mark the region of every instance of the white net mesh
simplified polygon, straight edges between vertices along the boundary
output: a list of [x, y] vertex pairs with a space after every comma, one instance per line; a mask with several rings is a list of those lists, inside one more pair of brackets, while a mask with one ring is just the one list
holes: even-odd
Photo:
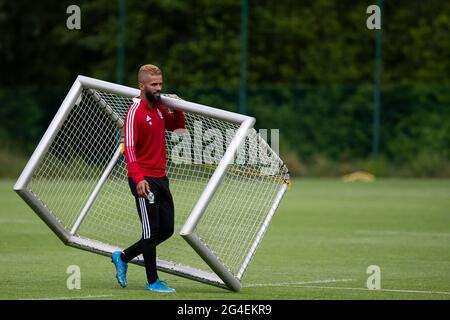
[[[70, 231], [121, 141], [123, 119], [132, 102], [131, 98], [91, 89], [84, 89], [33, 176], [29, 188], [67, 230]], [[286, 181], [287, 169], [255, 130], [251, 129], [238, 153], [207, 208], [195, 232], [202, 241], [235, 276], [239, 273], [257, 237], [281, 187]], [[167, 172], [175, 205], [175, 235], [158, 247], [158, 258], [209, 272], [208, 266], [178, 234], [204, 189], [240, 125], [197, 114], [186, 113], [186, 130], [182, 132], [166, 132], [167, 154]], [[141, 228], [134, 201], [128, 186], [126, 165], [121, 155], [77, 232], [78, 236], [124, 248], [138, 240], [141, 235]]]

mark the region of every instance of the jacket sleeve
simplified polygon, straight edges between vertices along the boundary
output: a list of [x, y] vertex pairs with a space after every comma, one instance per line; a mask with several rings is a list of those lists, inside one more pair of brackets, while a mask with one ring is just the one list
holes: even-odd
[[126, 115], [124, 125], [124, 145], [125, 157], [127, 165], [129, 175], [133, 180], [136, 184], [145, 179], [140, 170], [136, 155], [136, 144], [138, 139], [139, 129], [136, 113], [136, 109], [138, 105], [135, 103], [129, 109]]
[[185, 129], [185, 117], [184, 112], [176, 110], [173, 110], [173, 113], [168, 112], [166, 108], [161, 108], [163, 113], [164, 113], [165, 125], [166, 129], [170, 131], [173, 131], [177, 129]]

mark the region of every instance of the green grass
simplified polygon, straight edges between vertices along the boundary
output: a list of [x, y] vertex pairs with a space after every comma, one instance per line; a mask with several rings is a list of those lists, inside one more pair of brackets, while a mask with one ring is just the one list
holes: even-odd
[[[160, 272], [160, 277], [167, 280], [178, 292], [174, 295], [155, 294], [144, 291], [145, 273], [142, 267], [130, 265], [128, 274], [129, 286], [124, 290], [115, 282], [113, 266], [108, 258], [63, 245], [60, 241], [26, 204], [12, 191], [14, 180], [0, 180], [0, 266], [1, 282], [0, 299], [213, 299], [217, 300], [240, 299], [450, 299], [450, 180], [379, 180], [373, 183], [345, 183], [338, 180], [306, 180], [295, 180], [283, 200], [253, 260], [244, 276], [242, 292], [234, 293]], [[365, 271], [369, 265], [378, 265], [381, 269], [381, 290], [367, 290], [366, 283], [368, 276]], [[66, 270], [69, 265], [78, 265], [81, 270], [81, 290], [69, 290], [66, 286], [67, 277]]]

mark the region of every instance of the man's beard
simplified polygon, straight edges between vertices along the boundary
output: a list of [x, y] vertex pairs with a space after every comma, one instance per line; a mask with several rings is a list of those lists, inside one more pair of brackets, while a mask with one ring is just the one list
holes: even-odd
[[149, 102], [158, 102], [160, 100], [160, 96], [158, 95], [159, 96], [155, 96], [150, 92], [145, 92], [146, 97]]

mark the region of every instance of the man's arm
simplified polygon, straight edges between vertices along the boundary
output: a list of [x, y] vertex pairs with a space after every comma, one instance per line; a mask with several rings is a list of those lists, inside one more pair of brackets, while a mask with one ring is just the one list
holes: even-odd
[[[172, 113], [168, 111], [165, 105], [162, 109], [164, 114], [165, 124], [166, 129], [170, 131], [173, 131], [177, 129], [185, 129], [185, 117], [184, 112], [180, 111], [174, 109]], [[180, 99], [178, 96], [170, 94], [169, 97], [174, 98]]]
[[137, 184], [143, 180], [145, 180], [143, 175], [140, 171], [140, 168], [137, 161], [136, 152], [136, 144], [138, 137], [138, 125], [137, 121], [136, 110], [139, 104], [135, 102], [129, 109], [125, 118], [124, 127], [124, 136], [125, 156], [129, 175], [133, 180]]
[[173, 113], [168, 113], [170, 112], [166, 111], [165, 122], [166, 129], [170, 131], [174, 131], [177, 129], [185, 129], [185, 117], [184, 112], [175, 110], [174, 109]]
[[138, 136], [138, 125], [135, 114], [139, 103], [135, 103], [128, 111], [125, 118], [124, 127], [124, 136], [125, 156], [128, 169], [130, 176], [136, 184], [136, 188], [138, 196], [142, 197], [146, 197], [150, 191], [150, 187], [140, 170], [136, 155], [136, 144]]

